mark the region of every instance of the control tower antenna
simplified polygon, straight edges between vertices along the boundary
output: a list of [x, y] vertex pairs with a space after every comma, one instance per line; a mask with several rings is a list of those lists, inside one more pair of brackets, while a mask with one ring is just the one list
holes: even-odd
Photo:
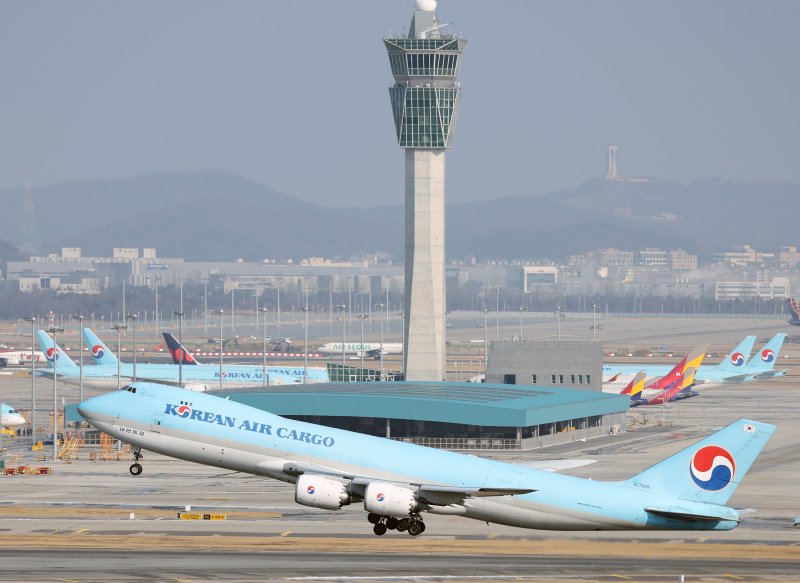
[[28, 180], [25, 185], [24, 208], [24, 219], [23, 230], [24, 248], [34, 255], [38, 254], [38, 238], [37, 234], [35, 212], [33, 203], [32, 188], [30, 180]]
[[618, 180], [618, 175], [616, 159], [616, 153], [620, 148], [617, 146], [613, 145], [606, 148], [607, 152], [607, 170], [606, 179], [611, 180]]

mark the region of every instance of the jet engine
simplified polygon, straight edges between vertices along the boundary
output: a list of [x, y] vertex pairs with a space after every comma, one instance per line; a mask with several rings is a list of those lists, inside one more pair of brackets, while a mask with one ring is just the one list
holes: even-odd
[[364, 497], [364, 506], [367, 511], [383, 516], [405, 517], [419, 510], [419, 502], [414, 491], [408, 488], [385, 482], [369, 482]]
[[300, 504], [312, 507], [330, 510], [338, 510], [343, 506], [351, 503], [351, 497], [346, 485], [338, 481], [316, 475], [303, 474], [297, 478], [295, 494], [295, 501]]

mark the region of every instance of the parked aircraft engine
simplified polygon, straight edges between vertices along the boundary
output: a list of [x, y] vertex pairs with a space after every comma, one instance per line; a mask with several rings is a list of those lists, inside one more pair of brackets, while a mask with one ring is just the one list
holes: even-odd
[[295, 499], [297, 503], [312, 507], [330, 510], [338, 510], [343, 506], [351, 503], [351, 498], [346, 485], [338, 481], [316, 475], [304, 474], [298, 477], [296, 484]]
[[369, 482], [364, 497], [364, 506], [367, 511], [383, 516], [405, 517], [419, 510], [419, 502], [414, 491], [408, 488], [385, 482]]

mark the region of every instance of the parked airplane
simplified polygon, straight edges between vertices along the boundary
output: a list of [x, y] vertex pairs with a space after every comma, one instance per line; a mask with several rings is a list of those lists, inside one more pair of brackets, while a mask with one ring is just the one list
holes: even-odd
[[776, 427], [772, 425], [742, 419], [623, 482], [604, 482], [545, 472], [496, 461], [290, 420], [255, 408], [210, 395], [149, 383], [134, 383], [121, 389], [79, 403], [78, 412], [96, 428], [133, 446], [135, 461], [129, 469], [134, 476], [142, 473], [141, 449], [212, 466], [268, 477], [295, 484], [295, 501], [302, 505], [331, 510], [362, 501], [375, 534], [382, 535], [391, 528], [417, 535], [426, 529], [421, 515], [426, 512], [459, 516], [518, 527], [557, 530], [731, 530], [739, 524], [739, 512], [725, 505]]
[[[0, 362], [2, 362], [2, 366], [13, 366], [30, 365], [32, 358], [31, 359], [32, 354], [31, 350], [0, 350]], [[33, 358], [35, 362], [39, 363], [44, 361], [44, 356], [42, 352], [38, 351], [33, 351]]]
[[765, 344], [763, 348], [749, 360], [741, 372], [746, 377], [740, 380], [756, 380], [767, 379], [785, 375], [786, 370], [774, 370], [775, 365], [778, 360], [782, 346], [788, 334], [782, 332], [777, 334]]
[[4, 403], [0, 404], [0, 427], [5, 428], [10, 428], [23, 425], [27, 422], [22, 415], [16, 410], [10, 406]]
[[671, 382], [672, 383], [662, 390], [657, 391], [655, 395], [648, 395], [643, 391], [638, 398], [632, 399], [631, 406], [664, 404], [668, 402], [697, 395], [691, 391], [694, 381], [696, 370], [694, 367], [689, 367], [681, 372], [679, 377]]
[[800, 302], [795, 298], [787, 298], [786, 301], [791, 314], [791, 317], [788, 323], [795, 326], [800, 326]]
[[[403, 347], [402, 343], [348, 343], [344, 343], [345, 349], [345, 354], [355, 354], [357, 357], [362, 355], [366, 358], [380, 358], [381, 352], [384, 355], [400, 355], [403, 351]], [[342, 354], [342, 342], [331, 342], [323, 345], [317, 349], [317, 352], [328, 355], [335, 354]]]
[[[267, 375], [278, 374], [293, 377], [299, 382], [303, 382], [304, 372], [308, 383], [329, 382], [329, 376], [326, 368], [320, 367], [299, 367], [267, 365], [266, 369]], [[211, 367], [218, 370], [218, 366], [199, 363], [187, 349], [176, 339], [170, 333], [164, 332], [163, 336], [173, 359], [174, 364], [178, 364], [182, 358], [184, 365], [196, 365], [200, 367]], [[257, 371], [261, 373], [264, 369], [263, 365], [254, 365], [223, 365], [223, 375], [235, 376], [240, 375], [248, 376]]]
[[[36, 369], [37, 375], [53, 378], [54, 372], [63, 383], [74, 385], [80, 385], [80, 368], [59, 346], [54, 346], [53, 341], [42, 329], [36, 333], [48, 363], [47, 368]], [[118, 387], [118, 371], [123, 384], [133, 378], [133, 363], [120, 363], [112, 365], [103, 365], [85, 366], [83, 370], [83, 382], [85, 387], [100, 389], [113, 389]], [[205, 391], [219, 387], [219, 369], [211, 366], [205, 367], [183, 367], [182, 376], [183, 386], [194, 391]], [[136, 363], [136, 379], [177, 385], [179, 381], [179, 368], [172, 364], [158, 364]], [[262, 372], [260, 368], [251, 375], [239, 374], [225, 374], [224, 368], [222, 377], [223, 387], [253, 386], [262, 384]], [[292, 376], [268, 371], [266, 384], [271, 385], [290, 384], [303, 381]], [[58, 359], [57, 370], [53, 365], [54, 359]]]
[[603, 383], [602, 388], [603, 392], [624, 395], [636, 395], [644, 388], [646, 381], [646, 373], [642, 370], [631, 378], [627, 375], [616, 374], [610, 380]]
[[[742, 376], [742, 372], [746, 364], [756, 340], [756, 336], [749, 336], [744, 339], [717, 365], [700, 365], [696, 374], [696, 382], [703, 383], [740, 382], [749, 375]], [[669, 373], [671, 365], [659, 365], [643, 364], [629, 365], [615, 364], [603, 364], [603, 371], [604, 377], [619, 373], [632, 375], [644, 368], [648, 377], [661, 377]], [[691, 364], [687, 361], [687, 366]]]

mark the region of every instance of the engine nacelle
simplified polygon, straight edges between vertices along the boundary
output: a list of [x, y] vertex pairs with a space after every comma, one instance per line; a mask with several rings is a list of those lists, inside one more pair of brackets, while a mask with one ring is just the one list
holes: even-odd
[[298, 477], [296, 482], [295, 501], [300, 504], [312, 507], [330, 510], [338, 510], [343, 506], [351, 503], [351, 497], [345, 484], [338, 481], [316, 475], [303, 474]]
[[364, 509], [382, 516], [405, 517], [419, 510], [419, 502], [414, 491], [408, 488], [389, 483], [379, 482], [369, 482], [364, 497]]

